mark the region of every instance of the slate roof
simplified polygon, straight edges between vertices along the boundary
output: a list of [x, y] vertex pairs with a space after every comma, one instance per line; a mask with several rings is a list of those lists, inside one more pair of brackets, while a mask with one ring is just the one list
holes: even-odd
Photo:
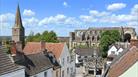
[[[58, 60], [63, 50], [64, 46], [65, 43], [45, 43], [45, 48], [46, 48], [48, 52], [52, 52], [55, 56], [57, 60]], [[28, 42], [25, 47], [23, 51], [24, 53], [28, 55], [29, 54], [35, 54], [41, 52], [40, 50], [41, 48], [41, 43], [39, 42]]]
[[26, 77], [27, 76], [31, 76], [39, 73], [53, 67], [52, 63], [50, 61], [46, 55], [44, 55], [41, 51], [41, 53], [26, 55], [24, 55], [24, 57], [25, 61], [21, 63], [17, 63], [24, 66], [25, 66]]
[[118, 50], [121, 48], [125, 49], [130, 48], [130, 43], [126, 42], [125, 43], [123, 42], [116, 42], [116, 43], [109, 46], [109, 50], [112, 46], [115, 46], [117, 49]]
[[14, 72], [18, 70], [24, 69], [24, 67], [22, 66], [17, 65], [12, 62], [10, 58], [7, 54], [5, 48], [1, 47], [0, 48], [0, 75], [3, 75], [9, 73]]
[[81, 56], [92, 56], [92, 55], [94, 52], [95, 49], [99, 55], [99, 48], [93, 49], [95, 48], [76, 48], [75, 51], [75, 53]]
[[123, 53], [122, 53], [117, 57], [114, 59], [110, 67], [109, 66], [107, 70], [109, 70], [105, 72], [108, 72], [102, 77], [107, 77], [105, 76], [112, 77], [118, 77], [131, 67], [132, 65], [138, 61], [138, 48], [137, 48], [134, 46], [129, 49], [123, 51]]

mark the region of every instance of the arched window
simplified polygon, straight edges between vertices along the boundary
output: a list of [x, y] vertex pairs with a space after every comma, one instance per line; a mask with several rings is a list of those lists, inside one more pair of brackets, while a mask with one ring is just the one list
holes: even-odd
[[97, 41], [99, 41], [100, 37], [98, 35], [97, 37]]
[[124, 42], [128, 42], [126, 41], [130, 42], [131, 36], [131, 34], [127, 33], [124, 35]]
[[91, 39], [89, 38], [91, 37], [87, 36], [87, 40]]
[[82, 36], [82, 41], [85, 40], [85, 33], [83, 33]]
[[94, 36], [92, 36], [92, 41], [94, 41]]

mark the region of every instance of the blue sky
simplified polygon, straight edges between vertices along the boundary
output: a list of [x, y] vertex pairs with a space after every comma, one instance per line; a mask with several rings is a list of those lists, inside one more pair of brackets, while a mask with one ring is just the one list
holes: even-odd
[[1, 36], [11, 35], [11, 28], [12, 28], [14, 24], [15, 16], [17, 5], [19, 3], [23, 22], [23, 26], [24, 26], [26, 30], [25, 33], [27, 36], [32, 31], [35, 33], [39, 32], [41, 33], [45, 30], [52, 30], [56, 32], [58, 36], [67, 36], [70, 34], [68, 33], [77, 29], [86, 29], [90, 27], [105, 27], [120, 26], [124, 26], [124, 27], [128, 26], [136, 28], [137, 34], [138, 32], [138, 1], [136, 0], [0, 0], [0, 36]]

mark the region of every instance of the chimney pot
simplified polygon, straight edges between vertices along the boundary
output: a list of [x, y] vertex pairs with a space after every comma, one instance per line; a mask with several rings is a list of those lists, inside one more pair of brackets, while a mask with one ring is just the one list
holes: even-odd
[[10, 48], [11, 52], [11, 56], [16, 56], [16, 44], [13, 40], [11, 43], [11, 50]]
[[45, 42], [44, 41], [40, 41], [41, 51], [45, 51]]

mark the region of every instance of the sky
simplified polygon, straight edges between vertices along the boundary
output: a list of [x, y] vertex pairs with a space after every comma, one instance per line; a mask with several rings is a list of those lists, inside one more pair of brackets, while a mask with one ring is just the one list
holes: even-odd
[[17, 9], [17, 5], [19, 4], [23, 25], [25, 28], [25, 34], [26, 36], [30, 34], [31, 32], [38, 33], [38, 32], [41, 33], [46, 30], [50, 31], [52, 30], [57, 33], [58, 36], [69, 36], [69, 32], [71, 32], [77, 29], [87, 29], [90, 27], [122, 27], [120, 26], [127, 27], [131, 27], [135, 28], [137, 33], [138, 33], [138, 0], [0, 0], [0, 36], [11, 36], [12, 34], [12, 27], [14, 26], [16, 9]]

